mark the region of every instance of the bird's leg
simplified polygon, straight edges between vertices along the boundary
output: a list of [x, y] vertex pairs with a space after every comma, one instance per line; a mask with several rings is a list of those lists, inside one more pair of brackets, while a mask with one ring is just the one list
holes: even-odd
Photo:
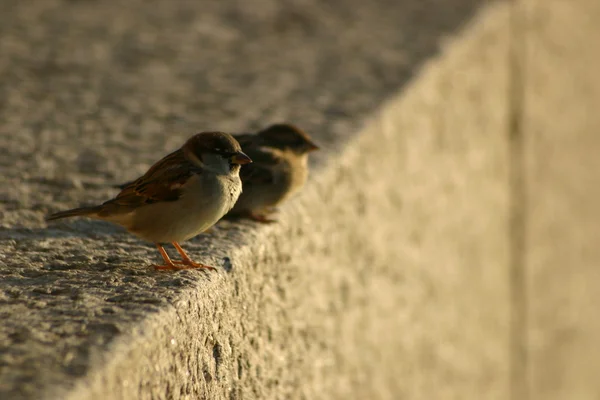
[[269, 218], [263, 213], [259, 213], [251, 211], [246, 211], [245, 213], [241, 215], [241, 216], [254, 221], [266, 224], [268, 224], [276, 222], [277, 220]]
[[248, 218], [254, 221], [267, 224], [274, 223], [278, 221], [275, 219], [270, 218], [263, 214], [259, 214], [250, 212], [248, 215]]
[[154, 265], [155, 270], [174, 270], [185, 269], [185, 267], [181, 267], [176, 265], [175, 264], [170, 258], [165, 250], [161, 244], [155, 243], [155, 244], [159, 251], [165, 262], [165, 264], [163, 265]]
[[199, 263], [194, 262], [186, 253], [180, 245], [176, 242], [172, 242], [173, 245], [182, 257], [182, 261], [180, 262], [175, 262], [178, 264], [182, 264], [188, 267], [189, 268], [202, 268], [211, 270], [215, 270], [215, 268], [210, 266], [209, 266]]

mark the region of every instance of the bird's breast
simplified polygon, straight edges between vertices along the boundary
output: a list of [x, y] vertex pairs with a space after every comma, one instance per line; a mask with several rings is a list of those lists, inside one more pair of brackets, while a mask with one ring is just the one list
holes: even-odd
[[184, 186], [181, 197], [175, 201], [154, 203], [136, 210], [135, 221], [130, 230], [142, 237], [155, 242], [162, 242], [183, 241], [189, 239], [210, 228], [232, 208], [241, 191], [241, 184], [239, 177], [231, 179], [226, 176], [207, 174], [193, 176]]
[[242, 185], [238, 175], [233, 176], [227, 175], [218, 175], [216, 176], [202, 176], [195, 182], [190, 185], [189, 189], [185, 191], [182, 197], [186, 198], [185, 205], [196, 215], [204, 215], [215, 223], [232, 208], [239, 196], [242, 189]]

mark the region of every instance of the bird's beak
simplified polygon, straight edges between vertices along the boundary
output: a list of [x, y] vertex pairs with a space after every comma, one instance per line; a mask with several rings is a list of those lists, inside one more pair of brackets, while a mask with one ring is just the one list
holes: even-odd
[[251, 163], [252, 161], [249, 156], [248, 156], [244, 153], [240, 151], [231, 157], [230, 161], [234, 164], [239, 164], [241, 165]]
[[318, 146], [312, 142], [308, 142], [307, 145], [307, 151], [310, 152], [314, 151], [319, 149], [319, 146]]

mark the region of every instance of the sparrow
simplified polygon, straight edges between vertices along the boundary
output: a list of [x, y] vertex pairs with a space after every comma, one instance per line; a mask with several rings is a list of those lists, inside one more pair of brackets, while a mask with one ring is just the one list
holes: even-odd
[[[141, 177], [125, 185], [116, 197], [96, 206], [77, 208], [52, 214], [45, 219], [49, 221], [70, 217], [79, 216], [108, 221], [120, 225], [139, 237], [155, 244], [165, 263], [153, 266], [159, 270], [171, 270], [193, 268], [215, 269], [213, 267], [194, 262], [178, 244], [195, 236], [211, 227], [232, 208], [242, 191], [242, 184], [239, 176], [240, 166], [253, 161], [243, 152], [238, 142], [230, 134], [219, 132], [201, 132], [189, 138], [182, 147], [158, 161]], [[170, 242], [182, 257], [181, 261], [172, 261], [162, 245]]]
[[244, 189], [237, 202], [229, 213], [228, 217], [243, 217], [264, 223], [276, 222], [267, 215], [274, 211], [275, 207], [295, 193], [305, 184], [308, 174], [308, 154], [319, 148], [310, 138], [307, 134], [292, 124], [274, 124], [254, 134], [242, 134], [234, 135], [243, 149], [253, 160], [252, 164], [245, 165], [241, 168], [240, 175]]

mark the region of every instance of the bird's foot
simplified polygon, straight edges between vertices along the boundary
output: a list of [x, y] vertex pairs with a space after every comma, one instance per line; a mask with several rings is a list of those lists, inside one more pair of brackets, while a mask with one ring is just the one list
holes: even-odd
[[197, 263], [190, 259], [184, 259], [181, 261], [173, 261], [173, 263], [181, 267], [177, 267], [175, 268], [182, 269], [196, 269], [196, 268], [212, 270], [217, 270], [214, 267], [199, 263]]
[[277, 220], [270, 218], [263, 214], [249, 213], [245, 216], [254, 221], [262, 223], [269, 224], [277, 222]]
[[191, 261], [174, 261], [170, 264], [158, 265], [153, 265], [155, 270], [179, 270], [196, 269], [198, 268], [212, 270], [217, 270], [213, 267], [198, 263], [196, 263], [190, 260]]
[[180, 266], [173, 262], [174, 263], [169, 264], [159, 265], [153, 265], [154, 269], [157, 270], [178, 270], [189, 269], [189, 267], [184, 266]]

